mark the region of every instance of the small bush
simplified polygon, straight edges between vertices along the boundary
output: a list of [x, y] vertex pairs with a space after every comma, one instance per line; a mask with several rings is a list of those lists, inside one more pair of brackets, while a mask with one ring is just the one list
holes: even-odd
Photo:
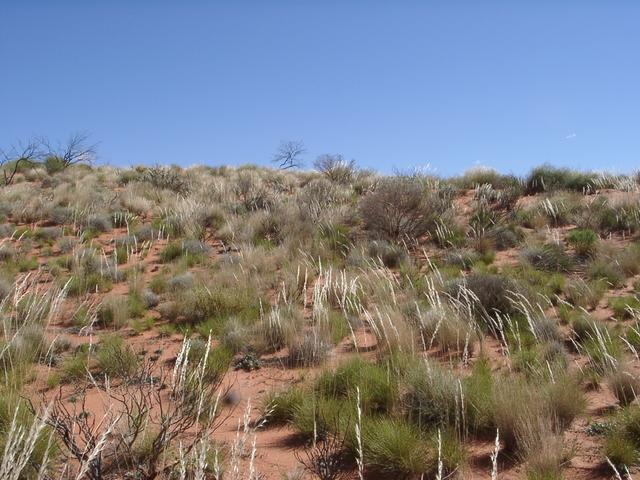
[[632, 296], [616, 297], [609, 299], [609, 304], [613, 310], [616, 318], [620, 319], [624, 319], [633, 318], [635, 313], [636, 312], [640, 311], [640, 299], [634, 295], [630, 295]]
[[373, 193], [367, 195], [361, 200], [359, 210], [365, 227], [372, 235], [394, 241], [398, 241], [406, 238], [411, 239], [419, 238], [435, 227], [437, 222], [449, 206], [449, 202], [426, 190], [424, 185], [418, 179], [406, 177], [392, 177], [384, 180]]
[[472, 292], [477, 299], [480, 308], [477, 312], [481, 317], [486, 313], [493, 315], [497, 312], [503, 314], [507, 314], [513, 312], [514, 308], [509, 298], [509, 292], [513, 292], [516, 288], [510, 279], [499, 275], [480, 273], [473, 273], [461, 281], [455, 281], [449, 286], [448, 290], [451, 295], [455, 297], [459, 297], [464, 293], [462, 289], [466, 288]]
[[106, 297], [98, 307], [96, 314], [96, 318], [99, 325], [103, 327], [107, 327], [120, 328], [126, 325], [129, 318], [129, 312], [127, 303], [124, 299], [117, 297]]
[[623, 369], [619, 368], [610, 374], [608, 380], [608, 387], [615, 396], [621, 406], [626, 406], [633, 402], [640, 393], [640, 380], [631, 373]]
[[544, 192], [548, 192], [558, 190], [570, 190], [580, 192], [585, 192], [593, 189], [593, 182], [594, 174], [583, 173], [564, 168], [558, 168], [548, 165], [543, 165], [533, 169], [525, 180], [525, 191], [527, 195], [531, 195]]
[[422, 364], [416, 364], [408, 371], [406, 377], [407, 391], [403, 399], [407, 414], [412, 423], [426, 431], [437, 428], [445, 429], [454, 426], [458, 414], [459, 392], [458, 378], [435, 365], [426, 366]]
[[105, 214], [96, 213], [88, 216], [86, 222], [87, 228], [93, 231], [98, 232], [106, 232], [111, 230], [112, 226], [111, 218]]
[[546, 244], [541, 247], [535, 248], [531, 248], [524, 250], [523, 255], [526, 261], [536, 268], [543, 270], [563, 272], [569, 271], [572, 267], [572, 260], [566, 253], [562, 246], [554, 243]]
[[598, 238], [597, 234], [593, 230], [587, 229], [573, 229], [567, 236], [567, 240], [570, 245], [574, 247], [576, 254], [583, 257], [595, 255]]
[[625, 467], [629, 467], [636, 464], [638, 460], [638, 453], [634, 444], [627, 437], [616, 435], [609, 435], [606, 439], [604, 447], [604, 454], [620, 471], [624, 471]]
[[408, 259], [407, 251], [397, 245], [392, 244], [384, 241], [371, 241], [369, 244], [368, 254], [373, 258], [379, 259], [387, 268], [397, 268]]
[[138, 367], [138, 357], [129, 345], [125, 343], [121, 337], [113, 336], [107, 336], [103, 338], [98, 346], [96, 357], [96, 364], [101, 373], [111, 378], [128, 378], [134, 375]]
[[303, 403], [307, 401], [307, 393], [297, 388], [290, 388], [280, 392], [271, 391], [263, 399], [260, 410], [264, 418], [266, 418], [269, 424], [280, 425], [292, 421], [295, 412]]
[[290, 365], [306, 367], [322, 364], [325, 360], [332, 347], [331, 343], [320, 334], [312, 331], [305, 331], [300, 337], [294, 337], [288, 347], [288, 360]]
[[389, 412], [397, 397], [397, 384], [387, 369], [383, 366], [373, 364], [359, 358], [345, 362], [333, 371], [326, 371], [316, 380], [315, 391], [326, 397], [347, 398], [352, 400], [356, 398], [356, 388], [360, 388], [361, 405], [365, 413], [382, 412]]
[[592, 280], [599, 281], [603, 281], [611, 287], [618, 288], [623, 285], [625, 279], [619, 268], [608, 261], [598, 259], [590, 263], [587, 270], [588, 277]]
[[402, 477], [417, 477], [426, 473], [432, 473], [436, 470], [437, 460], [420, 431], [413, 426], [399, 420], [384, 418], [378, 418], [365, 421], [362, 428], [362, 440], [364, 451], [364, 456], [368, 464], [386, 475], [398, 475]]

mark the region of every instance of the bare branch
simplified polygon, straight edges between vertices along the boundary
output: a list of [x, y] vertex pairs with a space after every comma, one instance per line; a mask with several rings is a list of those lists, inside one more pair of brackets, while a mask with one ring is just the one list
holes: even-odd
[[303, 164], [301, 157], [306, 153], [306, 149], [302, 141], [282, 141], [272, 159], [272, 162], [278, 164], [280, 169], [300, 168]]
[[76, 132], [70, 136], [65, 145], [58, 142], [55, 146], [46, 138], [44, 137], [40, 140], [46, 151], [45, 157], [58, 159], [65, 169], [71, 165], [82, 164], [92, 165], [97, 157], [97, 143], [89, 143], [89, 139], [90, 135], [86, 132]]

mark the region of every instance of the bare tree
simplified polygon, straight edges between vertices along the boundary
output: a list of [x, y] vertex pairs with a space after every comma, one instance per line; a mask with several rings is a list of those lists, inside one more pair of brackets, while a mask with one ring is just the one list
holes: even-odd
[[82, 164], [87, 164], [91, 165], [95, 160], [97, 156], [97, 143], [90, 143], [89, 140], [90, 135], [86, 132], [76, 132], [70, 136], [66, 143], [57, 142], [55, 146], [45, 137], [41, 138], [41, 142], [46, 151], [45, 158], [48, 160], [54, 160], [60, 167], [60, 169], [65, 169], [71, 165]]
[[13, 181], [15, 176], [22, 168], [33, 165], [38, 162], [42, 155], [41, 144], [37, 139], [33, 138], [26, 143], [20, 142], [11, 146], [6, 150], [0, 150], [0, 168], [2, 169], [4, 186], [10, 185]]
[[302, 141], [282, 141], [278, 149], [272, 158], [272, 162], [279, 165], [279, 168], [284, 169], [297, 168], [302, 166], [303, 164], [301, 157], [306, 153], [306, 149]]

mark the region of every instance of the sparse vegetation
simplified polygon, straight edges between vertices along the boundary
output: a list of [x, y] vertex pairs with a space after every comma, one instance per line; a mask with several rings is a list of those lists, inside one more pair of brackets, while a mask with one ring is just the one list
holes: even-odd
[[[222, 470], [241, 472], [248, 462], [262, 462], [250, 445], [263, 429], [278, 424], [286, 441], [303, 440], [295, 455], [307, 474], [331, 479], [373, 475], [424, 478], [471, 478], [481, 462], [468, 460], [469, 446], [492, 442], [499, 431], [500, 467], [530, 479], [562, 478], [573, 451], [564, 434], [583, 435], [576, 419], [592, 421], [584, 407], [597, 393], [612, 411], [597, 419], [609, 426], [593, 436], [602, 455], [619, 467], [638, 465], [637, 361], [640, 350], [639, 247], [633, 235], [638, 229], [638, 207], [625, 182], [543, 165], [524, 179], [481, 169], [450, 179], [421, 175], [381, 176], [333, 154], [315, 161], [316, 172], [298, 170], [302, 143], [283, 144], [276, 157], [281, 171], [252, 166], [216, 168], [142, 167], [123, 169], [67, 164], [52, 156], [22, 163], [0, 192], [0, 295], [2, 387], [0, 446], [11, 440], [12, 413], [17, 407], [19, 426], [41, 425], [24, 478], [34, 478], [49, 447], [48, 479], [68, 465], [74, 478], [85, 467], [87, 478], [220, 478]], [[605, 186], [625, 185], [624, 200], [606, 201], [606, 194], [589, 195]], [[239, 425], [237, 438], [223, 448], [215, 428]], [[96, 451], [93, 457], [79, 455], [86, 444]], [[251, 414], [251, 402], [259, 405], [260, 417]], [[34, 394], [43, 391], [51, 410]]]

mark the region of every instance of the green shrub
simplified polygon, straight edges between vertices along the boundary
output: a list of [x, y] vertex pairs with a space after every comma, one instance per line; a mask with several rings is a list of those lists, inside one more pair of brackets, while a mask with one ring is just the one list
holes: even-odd
[[97, 308], [96, 315], [97, 323], [103, 327], [112, 327], [117, 329], [125, 326], [129, 318], [129, 312], [126, 300], [122, 298], [113, 296], [105, 298]]
[[609, 306], [613, 309], [615, 317], [619, 319], [625, 319], [634, 317], [634, 312], [640, 311], [640, 299], [635, 295], [629, 295], [631, 296], [618, 297], [614, 297], [609, 299]]
[[97, 348], [96, 361], [96, 365], [100, 372], [110, 378], [128, 378], [133, 376], [137, 371], [139, 362], [136, 354], [130, 346], [124, 342], [122, 338], [114, 335], [104, 336]]
[[593, 230], [587, 229], [574, 229], [569, 232], [567, 236], [567, 241], [574, 249], [577, 255], [585, 257], [594, 255], [596, 251], [598, 236]]
[[638, 452], [634, 444], [627, 437], [616, 435], [608, 435], [605, 441], [604, 450], [604, 454], [620, 471], [624, 471], [624, 468], [632, 466], [636, 464], [638, 460]]
[[595, 309], [603, 297], [607, 287], [605, 280], [599, 280], [587, 282], [581, 279], [573, 280], [566, 283], [564, 289], [565, 298], [572, 306]]
[[479, 359], [474, 365], [471, 374], [463, 380], [463, 389], [466, 406], [466, 412], [468, 424], [471, 432], [489, 437], [495, 432], [493, 412], [493, 393], [494, 381], [490, 363], [484, 359]]
[[398, 475], [402, 477], [412, 477], [434, 472], [437, 468], [437, 460], [434, 456], [434, 452], [429, 447], [420, 430], [409, 424], [396, 419], [384, 418], [367, 419], [362, 426], [362, 442], [364, 450], [364, 457], [368, 465], [386, 475]]
[[332, 371], [324, 371], [316, 381], [315, 389], [318, 394], [327, 397], [343, 398], [355, 401], [357, 387], [360, 391], [361, 405], [365, 413], [382, 412], [389, 412], [396, 400], [398, 387], [393, 375], [389, 371], [387, 366], [373, 364], [357, 357], [344, 363]]
[[593, 182], [594, 174], [585, 173], [571, 170], [566, 168], [558, 168], [548, 165], [542, 165], [533, 169], [525, 180], [525, 193], [528, 195], [559, 190], [570, 190], [579, 192], [583, 192], [593, 188]]
[[346, 432], [345, 426], [345, 422], [352, 421], [354, 415], [350, 412], [354, 411], [355, 405], [354, 403], [338, 399], [321, 397], [317, 398], [307, 396], [304, 402], [295, 406], [291, 422], [301, 436], [307, 439], [313, 439], [315, 435], [319, 439], [325, 438], [326, 434], [330, 432], [335, 433], [342, 432]]
[[295, 412], [308, 398], [308, 393], [298, 388], [293, 387], [286, 390], [278, 392], [272, 391], [263, 397], [260, 409], [263, 417], [267, 419], [268, 424], [281, 425], [292, 421]]
[[460, 394], [458, 380], [455, 376], [434, 364], [429, 366], [419, 363], [411, 366], [406, 375], [406, 391], [403, 400], [409, 418], [414, 425], [426, 430], [453, 427], [459, 415]]
[[588, 267], [587, 272], [588, 277], [592, 280], [599, 281], [604, 281], [611, 287], [618, 288], [624, 284], [624, 277], [619, 267], [606, 260], [597, 259], [591, 262]]

